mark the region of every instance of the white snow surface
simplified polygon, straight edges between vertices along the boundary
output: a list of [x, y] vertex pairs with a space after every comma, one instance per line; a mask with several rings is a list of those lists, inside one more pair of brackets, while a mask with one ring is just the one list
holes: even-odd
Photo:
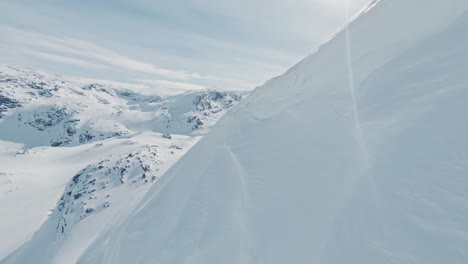
[[[29, 263], [32, 258], [39, 263], [49, 263], [51, 259], [59, 257], [67, 251], [67, 259], [72, 258], [72, 252], [82, 252], [99, 232], [105, 229], [134, 206], [135, 202], [139, 200], [154, 182], [196, 142], [198, 138], [174, 135], [171, 140], [164, 139], [158, 133], [141, 133], [130, 137], [110, 139], [74, 147], [40, 147], [24, 150], [21, 145], [1, 141], [0, 206], [2, 210], [2, 218], [0, 222], [0, 233], [7, 238], [0, 241], [0, 253], [3, 258], [19, 247], [25, 244], [21, 250], [31, 249], [30, 255], [20, 262]], [[70, 263], [62, 260], [56, 263]], [[33, 240], [29, 241], [34, 233]]]
[[[82, 221], [75, 234], [85, 234], [74, 240], [71, 234], [55, 244], [44, 229], [27, 245], [5, 259], [0, 263], [163, 264], [264, 264], [309, 263], [336, 264], [348, 263], [413, 264], [468, 263], [468, 123], [464, 120], [468, 107], [468, 34], [468, 0], [382, 0], [375, 1], [354, 20], [285, 74], [268, 82], [239, 104], [217, 123], [215, 127], [157, 181], [145, 195], [120, 212], [105, 210], [99, 215], [111, 214], [113, 221], [106, 222], [105, 228], [96, 228], [90, 217]], [[44, 254], [42, 250], [53, 247], [54, 254]]]
[[0, 221], [0, 261], [12, 253], [16, 263], [75, 263], [84, 251], [100, 234], [120, 221], [140, 200], [153, 184], [209, 130], [221, 116], [240, 101], [248, 93], [232, 91], [200, 91], [166, 95], [155, 90], [153, 94], [143, 94], [134, 90], [97, 83], [77, 84], [66, 81], [63, 77], [38, 72], [30, 69], [0, 66], [0, 207], [2, 214]]
[[[465, 118], [468, 108], [468, 12], [468, 0], [381, 0], [365, 11], [354, 21], [285, 74], [268, 82], [230, 112], [193, 148], [156, 183], [136, 208], [116, 225], [101, 234], [79, 259], [78, 263], [233, 264], [336, 263], [410, 263], [415, 264], [468, 263], [468, 124]], [[23, 263], [31, 255], [26, 251], [7, 259], [2, 263]]]

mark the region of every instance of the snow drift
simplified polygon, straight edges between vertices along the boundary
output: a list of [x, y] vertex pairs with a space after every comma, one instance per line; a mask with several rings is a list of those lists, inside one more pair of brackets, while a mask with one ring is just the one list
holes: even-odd
[[[226, 115], [208, 135], [204, 138], [154, 185], [140, 205], [125, 219], [102, 236], [81, 256], [78, 263], [108, 263], [219, 264], [259, 263], [272, 264], [297, 263], [464, 263], [468, 261], [468, 125], [464, 117], [468, 110], [468, 38], [466, 32], [468, 25], [468, 0], [382, 0], [371, 4], [358, 18], [285, 74], [268, 82]], [[13, 255], [3, 263], [19, 263]]]

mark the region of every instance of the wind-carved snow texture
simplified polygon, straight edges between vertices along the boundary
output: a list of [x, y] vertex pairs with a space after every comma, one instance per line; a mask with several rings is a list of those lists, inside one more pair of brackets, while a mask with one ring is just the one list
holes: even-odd
[[98, 213], [112, 205], [112, 199], [110, 191], [124, 184], [128, 184], [135, 188], [140, 187], [141, 185], [154, 183], [160, 176], [158, 167], [162, 162], [158, 156], [157, 146], [145, 146], [129, 153], [125, 153], [117, 157], [109, 157], [109, 158], [90, 165], [76, 174], [66, 188], [49, 220], [52, 224], [56, 226], [57, 233], [64, 235], [75, 224], [92, 214]]

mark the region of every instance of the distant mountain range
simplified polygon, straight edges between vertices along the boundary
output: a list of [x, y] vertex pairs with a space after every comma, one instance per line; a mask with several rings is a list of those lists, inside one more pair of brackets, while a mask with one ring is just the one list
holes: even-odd
[[[230, 109], [249, 94], [244, 91], [190, 91], [174, 95], [158, 94], [158, 90], [146, 95], [138, 91], [100, 83], [76, 84], [61, 77], [23, 68], [0, 66], [0, 143], [0, 161], [0, 195], [4, 216], [17, 217], [16, 221], [0, 221], [0, 231], [11, 232], [10, 240], [0, 243], [0, 259], [29, 239], [36, 226], [42, 224], [36, 238], [45, 233], [54, 241], [62, 241], [81, 221], [95, 218], [104, 225], [114, 219], [106, 214], [121, 214], [130, 208], [148, 189]], [[48, 207], [38, 206], [44, 214], [50, 209], [50, 214], [45, 222], [43, 217], [28, 218], [28, 214], [14, 213], [21, 204], [29, 204], [32, 198]], [[61, 163], [61, 155], [71, 155], [71, 159]], [[106, 217], [99, 217], [102, 211]], [[44, 195], [47, 191], [53, 195]], [[39, 187], [34, 185], [39, 180]], [[24, 221], [25, 225], [17, 225]]]

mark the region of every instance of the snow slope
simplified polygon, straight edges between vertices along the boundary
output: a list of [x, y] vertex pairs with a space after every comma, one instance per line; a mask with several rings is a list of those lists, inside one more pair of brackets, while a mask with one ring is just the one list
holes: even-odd
[[[220, 121], [210, 133], [162, 177], [133, 212], [98, 238], [79, 259], [78, 263], [112, 263], [215, 264], [262, 263], [269, 264], [300, 263], [435, 263], [466, 263], [468, 259], [468, 125], [464, 118], [468, 108], [468, 38], [466, 32], [468, 25], [468, 0], [381, 0], [363, 13], [347, 27], [285, 74], [272, 80], [257, 90]], [[25, 251], [6, 259], [3, 263], [25, 263], [32, 255]]]
[[[47, 74], [28, 69], [0, 66], [0, 207], [2, 211], [0, 222], [0, 233], [2, 237], [0, 241], [0, 260], [22, 246], [21, 252], [28, 251], [37, 262], [49, 263], [51, 259], [59, 259], [65, 254], [69, 260], [74, 253], [77, 259], [99, 233], [124, 216], [162, 175], [169, 168], [212, 127], [225, 112], [238, 103], [248, 93], [231, 91], [222, 92], [212, 91], [201, 91], [167, 95], [151, 95], [98, 83], [82, 85], [66, 81], [62, 77]], [[69, 263], [61, 259], [58, 263]], [[36, 231], [34, 238], [28, 242]]]

